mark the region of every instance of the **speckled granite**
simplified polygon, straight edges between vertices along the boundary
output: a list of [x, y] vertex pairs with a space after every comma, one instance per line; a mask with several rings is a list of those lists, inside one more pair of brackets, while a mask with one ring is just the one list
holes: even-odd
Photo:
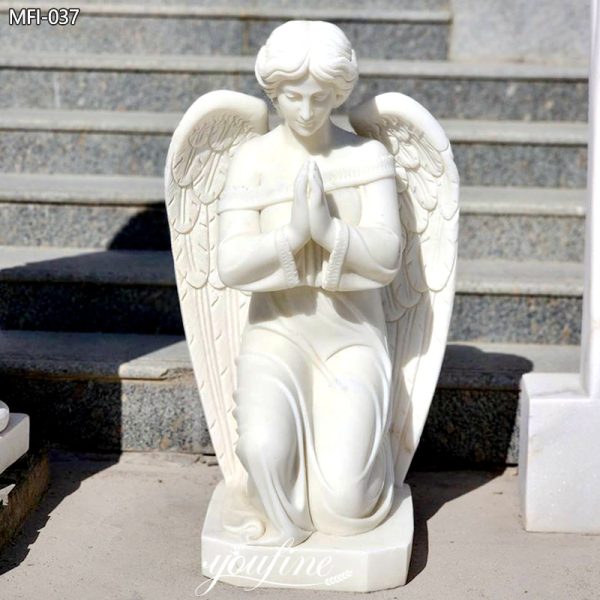
[[[33, 132], [7, 131], [0, 136], [0, 171], [19, 172], [35, 171], [43, 173], [61, 172], [70, 173], [150, 175], [162, 175], [169, 142], [169, 135], [139, 135], [91, 133]], [[585, 188], [586, 180], [586, 149], [580, 146], [526, 145], [498, 144], [477, 144], [453, 143], [453, 149], [463, 185], [498, 185]]]
[[415, 466], [423, 468], [457, 468], [462, 466], [479, 467], [486, 465], [500, 465], [517, 462], [518, 450], [516, 443], [518, 439], [517, 418], [518, 392], [514, 390], [452, 390], [444, 389], [436, 392], [414, 462]]
[[137, 16], [133, 18], [117, 17], [91, 16], [82, 12], [78, 18], [75, 26], [61, 27], [53, 27], [46, 24], [29, 27], [4, 27], [0, 42], [0, 52], [67, 52], [106, 53], [199, 54], [241, 54], [244, 49], [243, 37], [244, 23], [238, 19], [148, 18]]
[[[0, 107], [58, 108], [163, 111], [183, 111], [201, 94], [218, 89], [232, 89], [259, 96], [263, 95], [252, 74], [119, 72], [67, 71], [26, 69], [22, 70], [2, 69], [0, 73]], [[396, 76], [387, 78], [362, 76], [348, 103], [350, 107], [376, 94], [391, 91], [397, 91], [407, 94], [423, 104], [438, 117], [462, 118], [586, 121], [587, 117], [587, 82], [554, 81], [452, 79], [418, 79]]]
[[[55, 379], [36, 379], [8, 377], [4, 386], [6, 399], [19, 410], [26, 410], [37, 425], [39, 436], [54, 445], [85, 451], [152, 450], [169, 450], [187, 452], [210, 452], [212, 448], [197, 390], [190, 378], [162, 382]], [[419, 466], [481, 466], [485, 464], [516, 463], [515, 431], [518, 394], [517, 390], [439, 389], [433, 402], [416, 460]]]
[[[119, 206], [88, 206], [59, 204], [5, 203], [0, 205], [0, 245], [58, 246], [92, 248], [168, 250], [170, 246], [168, 224], [163, 206], [138, 208]], [[491, 258], [557, 261], [583, 261], [583, 218], [533, 215], [501, 215], [462, 214], [460, 224], [459, 255], [464, 258]]]
[[[193, 452], [210, 450], [210, 442], [190, 366], [181, 338], [158, 336], [122, 336], [9, 332], [10, 347], [0, 346], [0, 357], [6, 385], [3, 392], [11, 405], [29, 413], [40, 437], [47, 437], [51, 443], [82, 450], [157, 450], [166, 449]], [[558, 365], [567, 370], [577, 369], [579, 348], [508, 345], [469, 345], [449, 344], [417, 461], [424, 466], [478, 466], [516, 461], [517, 389], [522, 375], [533, 370], [544, 372], [555, 370]], [[18, 354], [29, 357], [27, 361], [16, 361]]]
[[499, 258], [511, 260], [571, 261], [578, 262], [583, 260], [584, 233], [584, 219], [579, 217], [570, 217], [527, 215], [509, 215], [495, 214], [491, 215], [471, 214], [462, 214], [460, 219], [459, 256], [466, 258]]
[[557, 344], [578, 344], [580, 339], [581, 317], [581, 299], [576, 297], [546, 296], [525, 296], [456, 294], [449, 336], [449, 340], [474, 340], [490, 342], [503, 342]]
[[[297, 0], [236, 0], [231, 2], [232, 6], [243, 8], [257, 7], [266, 10], [282, 7], [298, 7]], [[401, 8], [408, 10], [448, 9], [448, 0], [402, 0]], [[153, 6], [171, 5], [214, 6], [214, 0], [146, 0], [146, 4]], [[333, 8], [340, 8], [353, 7], [360, 8], [364, 7], [364, 0], [329, 0], [328, 7]], [[371, 0], [369, 6], [373, 8], [398, 8], [397, 0]], [[308, 8], [314, 7], [323, 8], [322, 0], [304, 0], [303, 7]], [[131, 4], [131, 0], [111, 0], [111, 4], [117, 5], [124, 4]], [[85, 0], [89, 4], [105, 4], [105, 0]]]
[[182, 334], [182, 328], [179, 304], [175, 288], [166, 286], [118, 285], [104, 285], [73, 283], [0, 283], [0, 329], [31, 329], [55, 331], [92, 331]]
[[[443, 24], [385, 23], [369, 23], [353, 21], [340, 21], [333, 20], [334, 23], [341, 27], [350, 40], [357, 54], [358, 59], [365, 58], [378, 58], [385, 59], [392, 58], [406, 60], [442, 60], [447, 57], [449, 27]], [[284, 21], [270, 21], [249, 21], [247, 32], [248, 45], [244, 50], [244, 54], [254, 54], [265, 41], [272, 30]]]
[[164, 207], [143, 207], [139, 208], [119, 206], [88, 206], [59, 204], [11, 203], [0, 204], [0, 245], [21, 245], [95, 248], [170, 250], [169, 230]]
[[144, 135], [35, 132], [16, 132], [2, 132], [0, 139], [0, 170], [8, 172], [22, 172], [33, 171], [43, 173], [60, 172], [117, 175], [161, 175], [164, 171], [164, 164], [170, 139], [165, 135]]
[[38, 429], [39, 436], [55, 444], [73, 449], [95, 451], [140, 450], [172, 450], [186, 452], [201, 452], [210, 447], [210, 440], [198, 394], [190, 376], [174, 382], [85, 379], [36, 379], [7, 377], [3, 379], [3, 395], [11, 405], [28, 413]]
[[[0, 329], [34, 329], [56, 331], [93, 331], [178, 334], [183, 333], [175, 287], [155, 285], [106, 285], [70, 283], [49, 283], [5, 282], [0, 284]], [[581, 300], [575, 297], [483, 295], [458, 293], [456, 299], [450, 333], [450, 340], [475, 340], [499, 342], [516, 342], [570, 344], [578, 344], [581, 315]]]
[[463, 185], [529, 186], [579, 188], [586, 186], [587, 160], [586, 148], [578, 146], [557, 146], [545, 145], [475, 144], [453, 143], [453, 149], [456, 162]]
[[349, 101], [350, 105], [357, 104], [377, 94], [393, 91], [397, 91], [409, 95], [422, 104], [438, 118], [541, 120], [587, 121], [587, 82], [555, 81], [451, 79], [380, 78], [367, 76], [360, 79]]
[[[59, 52], [169, 54], [221, 54], [226, 55], [255, 54], [273, 29], [285, 20], [185, 18], [119, 17], [92, 16], [82, 13], [74, 27], [52, 27], [44, 24], [38, 27], [4, 27], [0, 42], [0, 52]], [[398, 23], [342, 21], [335, 21], [348, 35], [359, 57], [417, 59], [445, 59], [447, 55], [449, 27], [444, 23]]]

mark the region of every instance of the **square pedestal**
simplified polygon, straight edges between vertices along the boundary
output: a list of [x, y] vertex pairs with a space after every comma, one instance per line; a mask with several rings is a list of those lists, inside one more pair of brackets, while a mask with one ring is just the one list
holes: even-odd
[[405, 484], [395, 489], [395, 500], [389, 516], [375, 529], [365, 533], [351, 536], [331, 536], [316, 532], [304, 542], [294, 547], [267, 547], [241, 544], [238, 538], [221, 528], [221, 510], [226, 485], [222, 481], [214, 491], [207, 511], [202, 534], [202, 574], [214, 580], [205, 582], [196, 592], [206, 591], [219, 580], [246, 588], [263, 587], [286, 587], [306, 589], [366, 592], [395, 587], [405, 584], [410, 561], [413, 536], [413, 515], [412, 500], [409, 486]]
[[7, 427], [0, 433], [0, 474], [28, 451], [29, 447], [29, 419], [28, 415], [16, 413], [11, 413]]
[[519, 464], [519, 479], [521, 495], [521, 505], [525, 528], [530, 531], [551, 532], [600, 533], [600, 402], [591, 399], [582, 390], [579, 374], [529, 374], [524, 376], [521, 386], [521, 418]]

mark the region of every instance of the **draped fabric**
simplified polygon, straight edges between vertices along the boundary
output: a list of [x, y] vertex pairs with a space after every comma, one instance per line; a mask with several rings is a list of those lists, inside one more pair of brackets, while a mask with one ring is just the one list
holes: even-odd
[[[239, 435], [236, 452], [248, 474], [247, 488], [240, 497], [229, 499], [230, 505], [224, 512], [224, 528], [243, 536], [248, 543], [274, 545], [292, 539], [294, 544], [302, 542], [315, 530], [337, 535], [352, 535], [372, 529], [386, 517], [391, 507], [394, 487], [394, 471], [388, 430], [392, 411], [390, 405], [390, 384], [392, 368], [387, 343], [381, 288], [339, 292], [328, 291], [321, 286], [329, 257], [328, 253], [311, 240], [296, 254], [295, 261], [300, 285], [288, 289], [253, 292], [239, 356], [234, 415]], [[351, 203], [363, 202], [362, 183], [353, 180], [352, 186], [342, 184], [329, 192]], [[364, 180], [391, 175], [388, 164], [377, 173], [363, 166]]]

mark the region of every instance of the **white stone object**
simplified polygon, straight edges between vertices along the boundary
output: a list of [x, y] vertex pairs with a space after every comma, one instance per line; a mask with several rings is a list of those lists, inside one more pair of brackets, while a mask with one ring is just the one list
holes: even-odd
[[[221, 509], [224, 501], [225, 483], [220, 481], [211, 499], [202, 532], [202, 552], [203, 574], [217, 582], [222, 581], [246, 587], [301, 587], [305, 589], [365, 592], [396, 587], [405, 584], [410, 561], [413, 535], [413, 517], [412, 500], [409, 486], [404, 484], [395, 490], [394, 500], [388, 516], [382, 524], [369, 531], [349, 536], [333, 536], [316, 531], [304, 542], [296, 546], [261, 546], [241, 544], [235, 535], [223, 530], [221, 518]], [[200, 587], [202, 592], [207, 592], [212, 584], [207, 582]], [[298, 570], [302, 576], [300, 581]]]
[[30, 428], [28, 415], [17, 413], [12, 413], [7, 426], [0, 434], [0, 475], [29, 450], [29, 434]]
[[0, 432], [2, 432], [8, 425], [10, 417], [10, 413], [9, 408], [4, 402], [0, 401]]
[[[347, 37], [334, 24], [293, 20], [275, 29], [258, 54], [255, 71], [259, 82], [283, 121], [269, 132], [266, 102], [231, 90], [211, 92], [199, 98], [186, 112], [173, 135], [166, 162], [165, 193], [183, 322], [211, 438], [225, 481], [211, 503], [202, 541], [204, 558], [242, 546], [244, 558], [259, 557], [285, 547], [293, 558], [329, 553], [335, 564], [353, 572], [342, 581], [329, 582], [329, 589], [365, 591], [398, 585], [406, 580], [412, 536], [410, 492], [402, 486], [425, 422], [443, 358], [454, 296], [458, 225], [458, 176], [447, 135], [423, 106], [398, 92], [379, 95], [349, 113], [355, 134], [336, 127], [329, 118], [350, 93], [358, 78], [357, 60]], [[302, 569], [293, 580], [274, 580], [278, 586], [302, 586], [315, 582]], [[396, 567], [371, 569], [379, 554]], [[209, 565], [203, 573], [214, 577]], [[364, 540], [364, 552], [355, 553]]]
[[600, 209], [598, 205], [600, 194], [600, 39], [598, 0], [593, 0], [591, 14], [592, 38], [590, 83], [588, 165], [588, 191], [586, 217], [585, 281], [582, 332], [582, 357], [580, 373], [536, 374], [525, 375], [522, 381], [519, 474], [524, 525], [527, 530], [545, 532], [571, 532], [600, 534], [600, 247]]

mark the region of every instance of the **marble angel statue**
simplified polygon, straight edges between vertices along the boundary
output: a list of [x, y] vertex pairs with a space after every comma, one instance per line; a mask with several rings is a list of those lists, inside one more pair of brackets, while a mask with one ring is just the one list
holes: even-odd
[[267, 102], [228, 90], [203, 95], [187, 111], [176, 129], [169, 150], [165, 173], [166, 199], [183, 321], [210, 434], [227, 489], [222, 512], [223, 528], [251, 545], [301, 544], [316, 531], [335, 536], [349, 536], [372, 530], [387, 518], [397, 485], [402, 484], [422, 432], [443, 357], [453, 302], [458, 226], [458, 176], [448, 139], [435, 119], [417, 102], [399, 93], [381, 94], [349, 113], [354, 133], [334, 125], [330, 113], [345, 102], [358, 79], [357, 58], [341, 29], [327, 22], [291, 21], [276, 28], [258, 54], [254, 73], [282, 122], [269, 131]]

